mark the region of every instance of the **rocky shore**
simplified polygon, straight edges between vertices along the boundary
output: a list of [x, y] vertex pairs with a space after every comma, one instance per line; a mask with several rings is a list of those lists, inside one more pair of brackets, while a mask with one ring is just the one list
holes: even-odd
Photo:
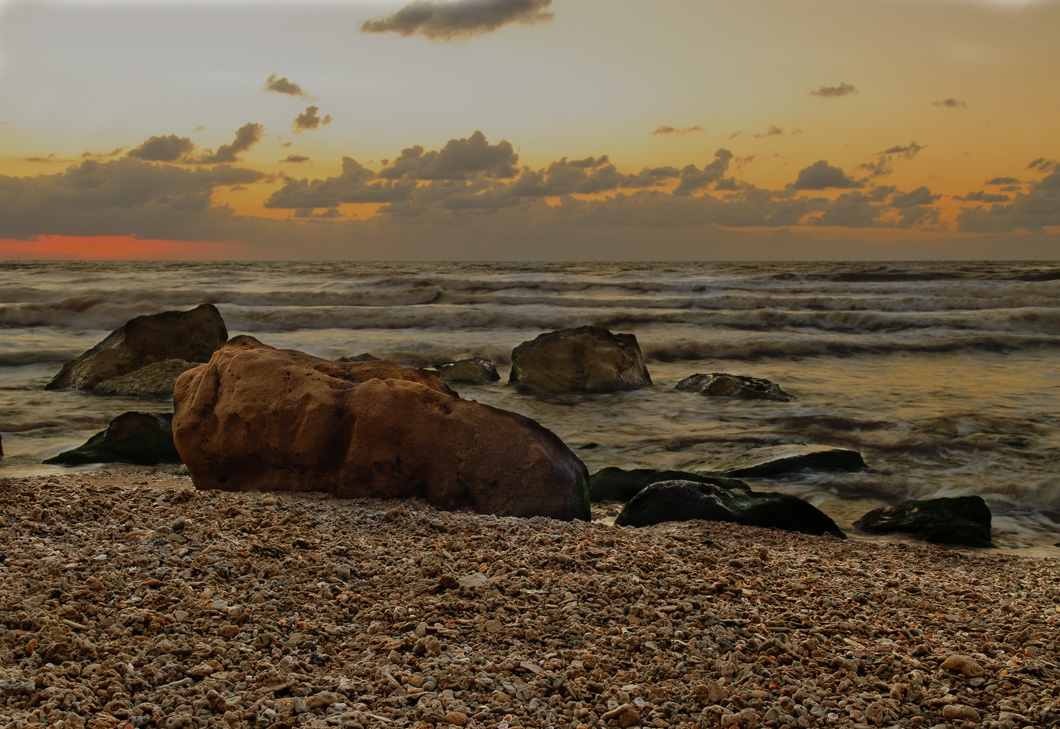
[[1059, 576], [1058, 562], [906, 544], [885, 545], [710, 522], [671, 523], [636, 529], [605, 524], [598, 504], [593, 523], [438, 511], [419, 501], [342, 500], [316, 495], [201, 491], [169, 468], [124, 468], [0, 481], [0, 727], [411, 727], [875, 727], [1047, 727], [1060, 725]]

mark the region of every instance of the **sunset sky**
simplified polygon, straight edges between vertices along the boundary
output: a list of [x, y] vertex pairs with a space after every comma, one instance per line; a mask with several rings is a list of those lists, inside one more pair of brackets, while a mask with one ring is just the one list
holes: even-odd
[[0, 258], [331, 259], [998, 259], [1060, 258], [1060, 0], [339, 0], [127, 0], [0, 0]]

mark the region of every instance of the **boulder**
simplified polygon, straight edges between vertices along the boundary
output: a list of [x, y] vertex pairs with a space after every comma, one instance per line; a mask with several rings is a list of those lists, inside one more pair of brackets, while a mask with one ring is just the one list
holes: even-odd
[[96, 385], [92, 390], [98, 394], [148, 398], [172, 397], [176, 380], [184, 371], [196, 367], [197, 363], [190, 362], [180, 359], [166, 359], [146, 366], [122, 376], [105, 380]]
[[197, 487], [202, 489], [300, 491], [325, 491], [339, 497], [403, 498], [420, 496], [441, 509], [469, 507], [478, 512], [514, 516], [543, 516], [561, 519], [590, 518], [586, 467], [554, 434], [525, 417], [457, 397], [445, 383], [432, 375], [384, 361], [339, 363], [288, 350], [278, 350], [245, 336], [235, 338], [206, 364], [181, 375], [175, 389], [174, 441]]
[[709, 374], [696, 374], [682, 380], [676, 385], [675, 389], [713, 397], [726, 397], [740, 399], [767, 400], [782, 402], [790, 401], [794, 398], [782, 390], [776, 383], [763, 379], [746, 376], [723, 373], [711, 373]]
[[644, 488], [629, 501], [615, 520], [615, 525], [640, 527], [666, 522], [697, 520], [718, 521], [820, 535], [827, 533], [844, 539], [844, 534], [828, 516], [804, 500], [791, 495], [751, 491], [745, 488], [726, 488], [717, 484], [680, 480], [653, 483]]
[[652, 383], [635, 336], [631, 334], [614, 334], [601, 327], [585, 326], [542, 334], [535, 339], [521, 344], [513, 350], [510, 383], [524, 390], [551, 394], [570, 393], [604, 393], [649, 387]]
[[739, 480], [718, 476], [693, 472], [670, 470], [640, 469], [626, 470], [614, 467], [606, 467], [590, 476], [589, 485], [591, 502], [608, 501], [628, 501], [645, 487], [658, 482], [680, 480], [714, 484], [723, 488], [748, 488], [746, 484]]
[[203, 304], [189, 311], [172, 311], [136, 317], [109, 335], [101, 342], [75, 359], [67, 362], [57, 375], [46, 385], [46, 389], [65, 389], [92, 390], [101, 382], [133, 372], [148, 365], [168, 359], [178, 359], [194, 362], [205, 362], [227, 340], [227, 329], [216, 307], [210, 304]]
[[44, 461], [47, 465], [77, 465], [91, 463], [106, 463], [115, 462], [142, 465], [153, 465], [161, 463], [180, 463], [180, 457], [174, 445], [172, 427], [172, 415], [167, 413], [127, 412], [112, 419], [107, 428], [91, 437], [85, 444]]
[[481, 357], [475, 357], [423, 368], [423, 371], [434, 375], [448, 383], [483, 385], [498, 381], [500, 377], [492, 360]]
[[346, 356], [340, 357], [335, 361], [340, 362], [351, 362], [374, 361], [379, 361], [379, 358], [369, 353], [362, 353], [362, 354], [351, 356]]
[[819, 445], [791, 444], [756, 448], [744, 453], [722, 457], [696, 464], [696, 470], [736, 478], [785, 476], [805, 471], [832, 472], [855, 472], [868, 468], [859, 451]]
[[994, 547], [991, 538], [992, 512], [980, 496], [963, 496], [921, 500], [910, 500], [892, 507], [884, 507], [870, 511], [854, 523], [855, 528], [872, 534], [905, 533], [935, 544], [948, 544], [975, 547]]

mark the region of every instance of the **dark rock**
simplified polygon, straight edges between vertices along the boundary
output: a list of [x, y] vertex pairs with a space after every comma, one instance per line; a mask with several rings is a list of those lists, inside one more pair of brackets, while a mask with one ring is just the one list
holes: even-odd
[[336, 360], [338, 362], [353, 362], [376, 361], [380, 361], [378, 357], [368, 353], [363, 353], [358, 355], [341, 357]]
[[542, 334], [535, 339], [521, 344], [513, 350], [510, 383], [522, 389], [544, 393], [604, 393], [649, 387], [652, 383], [635, 336], [631, 334], [614, 334], [600, 327], [587, 326]]
[[206, 364], [183, 374], [175, 388], [174, 439], [198, 489], [302, 491], [325, 491], [340, 497], [404, 498], [421, 496], [440, 509], [469, 507], [478, 512], [514, 516], [540, 515], [559, 519], [590, 518], [586, 467], [554, 434], [525, 417], [457, 397], [447, 385], [434, 376], [385, 361], [339, 363], [288, 350], [277, 350], [245, 336], [235, 338]]
[[696, 374], [682, 380], [676, 386], [676, 390], [698, 393], [706, 396], [786, 402], [792, 400], [792, 396], [786, 393], [776, 384], [768, 380], [724, 373], [712, 373], [708, 374]]
[[83, 445], [46, 460], [44, 464], [63, 465], [77, 465], [91, 463], [106, 463], [115, 462], [142, 465], [153, 465], [161, 463], [179, 463], [181, 459], [174, 445], [172, 427], [172, 415], [164, 413], [127, 412], [113, 419], [105, 430], [94, 435]]
[[807, 471], [830, 472], [854, 472], [866, 469], [865, 461], [858, 451], [818, 445], [803, 445], [795, 444], [760, 447], [745, 453], [723, 457], [697, 464], [697, 469], [736, 478], [782, 476]]
[[846, 537], [828, 516], [804, 500], [791, 495], [751, 491], [745, 488], [727, 488], [711, 483], [677, 480], [654, 483], [644, 488], [629, 501], [616, 519], [615, 524], [621, 526], [646, 526], [665, 522], [699, 520], [718, 521], [807, 533], [816, 535], [829, 534], [839, 537]]
[[66, 364], [45, 389], [69, 389], [92, 390], [101, 382], [130, 373], [154, 363], [169, 359], [178, 359], [194, 362], [205, 362], [227, 340], [227, 330], [218, 310], [212, 304], [203, 304], [190, 311], [172, 311], [136, 317], [115, 331], [94, 347]]
[[460, 383], [478, 385], [483, 385], [498, 381], [500, 377], [493, 362], [489, 358], [475, 357], [423, 368], [423, 371], [436, 376], [447, 383]]
[[893, 507], [884, 507], [870, 511], [854, 523], [855, 527], [863, 531], [876, 534], [905, 533], [935, 544], [951, 544], [975, 547], [993, 547], [991, 536], [992, 515], [985, 501], [980, 496], [963, 496], [921, 500], [910, 500]]
[[185, 371], [199, 365], [180, 359], [169, 359], [146, 366], [122, 376], [105, 380], [96, 385], [92, 390], [98, 394], [149, 398], [166, 397], [172, 398], [176, 379]]
[[725, 477], [692, 472], [669, 470], [641, 469], [626, 470], [614, 467], [607, 467], [590, 476], [589, 484], [591, 501], [628, 501], [645, 487], [658, 482], [680, 480], [714, 484], [724, 489], [741, 488], [749, 488], [741, 481]]

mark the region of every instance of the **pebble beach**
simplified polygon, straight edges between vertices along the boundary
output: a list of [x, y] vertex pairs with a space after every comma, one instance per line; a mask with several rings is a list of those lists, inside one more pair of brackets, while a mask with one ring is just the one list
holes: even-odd
[[617, 506], [594, 504], [594, 522], [507, 518], [436, 510], [419, 501], [338, 500], [320, 495], [200, 491], [175, 468], [125, 467], [0, 480], [0, 727], [435, 727], [986, 727], [1060, 726], [1060, 571], [1055, 560], [909, 544], [845, 540], [708, 522], [672, 523], [636, 529], [609, 524]]

